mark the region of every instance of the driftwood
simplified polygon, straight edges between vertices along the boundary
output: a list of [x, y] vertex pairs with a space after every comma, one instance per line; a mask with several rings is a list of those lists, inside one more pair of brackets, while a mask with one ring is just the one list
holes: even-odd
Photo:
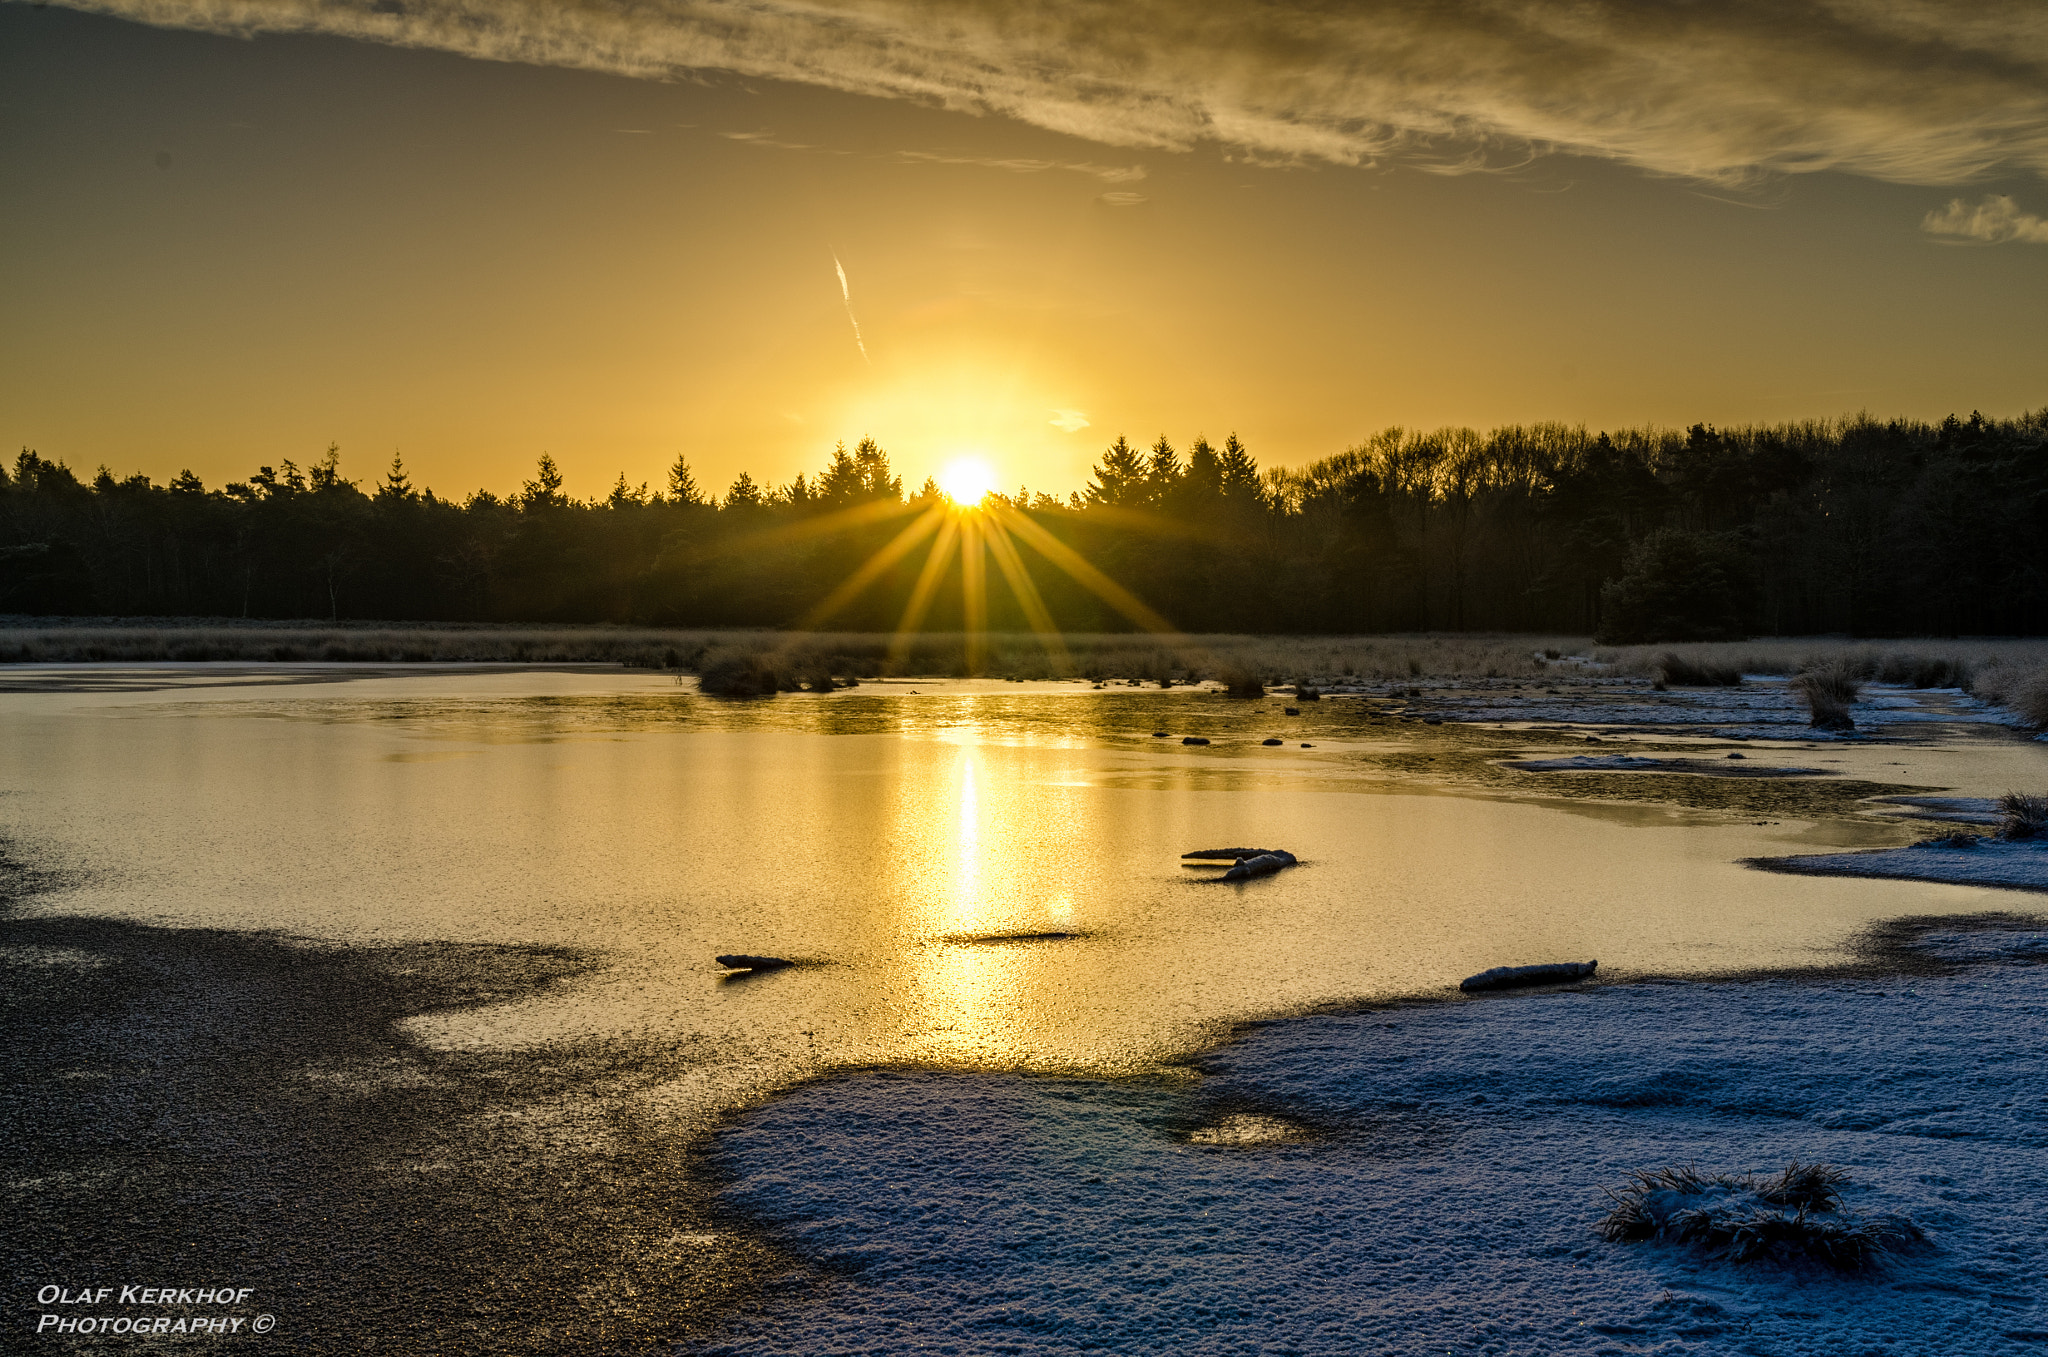
[[1183, 860], [1196, 859], [1223, 859], [1234, 860], [1278, 853], [1283, 850], [1248, 847], [1235, 847], [1192, 851], [1182, 854]]
[[727, 954], [714, 957], [718, 964], [736, 970], [747, 970], [759, 972], [790, 967], [796, 964], [792, 961], [777, 957], [740, 954]]
[[1572, 982], [1592, 976], [1598, 963], [1594, 961], [1501, 967], [1496, 967], [1469, 977], [1461, 982], [1459, 988], [1466, 992]]

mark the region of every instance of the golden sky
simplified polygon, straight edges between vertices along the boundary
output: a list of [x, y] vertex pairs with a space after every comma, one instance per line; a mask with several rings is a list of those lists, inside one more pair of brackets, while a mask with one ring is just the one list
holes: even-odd
[[384, 0], [112, 0], [66, 8], [0, 4], [0, 438], [73, 464], [220, 482], [340, 443], [348, 475], [374, 477], [394, 452], [441, 494], [513, 489], [547, 450], [582, 497], [661, 475], [680, 451], [709, 488], [815, 470], [837, 441], [875, 437], [912, 484], [962, 453], [985, 457], [1003, 483], [1065, 493], [1112, 439], [1240, 435], [1266, 466], [1325, 457], [1389, 424], [1757, 422], [1842, 414], [2010, 414], [2047, 403], [2048, 19], [2033, 0], [1783, 0], [1777, 3], [1016, 3]]

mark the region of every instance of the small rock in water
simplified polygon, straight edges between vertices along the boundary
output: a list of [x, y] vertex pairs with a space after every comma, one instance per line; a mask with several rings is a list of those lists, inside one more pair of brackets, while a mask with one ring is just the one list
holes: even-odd
[[744, 954], [727, 954], [715, 956], [714, 960], [719, 964], [733, 970], [747, 970], [758, 972], [790, 967], [796, 963], [786, 959], [769, 956], [759, 956]]
[[1302, 742], [1300, 746], [1302, 748], [1313, 748], [1314, 746], [1308, 742]]
[[1210, 744], [1210, 740], [1206, 737], [1192, 736], [1187, 736], [1182, 739], [1183, 745], [1198, 745], [1205, 746]]
[[1276, 854], [1284, 851], [1255, 847], [1235, 847], [1192, 851], [1181, 855], [1184, 860], [1198, 859], [1219, 860], [1236, 860], [1264, 855]]
[[1159, 731], [1152, 733], [1152, 738], [1170, 738], [1169, 732]]
[[1746, 755], [1740, 752], [1732, 752], [1726, 755], [1726, 759], [1740, 760], [1745, 759]]
[[1598, 965], [1596, 961], [1574, 962], [1502, 967], [1496, 967], [1469, 977], [1461, 982], [1459, 988], [1467, 992], [1548, 984], [1568, 983], [1590, 977]]
[[1283, 710], [1286, 715], [1293, 716], [1301, 714], [1299, 707], [1287, 707]]
[[1442, 724], [1442, 717], [1434, 715], [1430, 715], [1423, 718], [1424, 724], [1434, 725], [1438, 725]]
[[1279, 746], [1284, 742], [1277, 738], [1268, 738], [1261, 742], [1263, 746]]

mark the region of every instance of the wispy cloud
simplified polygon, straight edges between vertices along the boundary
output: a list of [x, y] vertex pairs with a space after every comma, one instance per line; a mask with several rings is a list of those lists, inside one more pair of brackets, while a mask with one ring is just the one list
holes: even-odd
[[1149, 201], [1146, 195], [1128, 191], [1113, 191], [1098, 195], [1095, 201], [1105, 206], [1115, 208], [1134, 207]]
[[67, 0], [74, 7], [154, 24], [227, 33], [318, 32], [481, 57], [671, 79], [715, 69], [1006, 117], [1113, 146], [1182, 150], [1207, 142], [1248, 160], [1413, 161], [1436, 168], [1483, 167], [1533, 154], [1564, 151], [1707, 181], [1741, 182], [1764, 174], [1838, 170], [1907, 183], [1951, 183], [1995, 170], [2048, 174], [2048, 32], [2039, 0], [1716, 0], [1713, 4], [1614, 0], [1365, 0], [1341, 6], [1302, 0], [711, 0]]
[[1928, 212], [1922, 223], [1923, 230], [1933, 234], [1993, 243], [2015, 241], [2048, 245], [2048, 219], [2021, 210], [2011, 196], [1991, 194], [1973, 206], [1959, 198], [1951, 200], [1944, 209]]
[[851, 306], [850, 291], [846, 273], [842, 264], [834, 251], [833, 259], [845, 306], [857, 345], [865, 361], [871, 365], [871, 360], [866, 349], [857, 319]]
[[1064, 162], [1040, 159], [957, 156], [918, 151], [901, 151], [896, 154], [902, 161], [986, 167], [1014, 173], [1031, 174], [1052, 170], [1070, 171], [1087, 175], [1107, 183], [1133, 182], [1144, 179], [1147, 173], [1142, 165], [1118, 166], [1101, 165], [1088, 162]]
[[1090, 426], [1090, 422], [1082, 411], [1062, 408], [1053, 410], [1054, 418], [1047, 422], [1064, 433], [1073, 433]]

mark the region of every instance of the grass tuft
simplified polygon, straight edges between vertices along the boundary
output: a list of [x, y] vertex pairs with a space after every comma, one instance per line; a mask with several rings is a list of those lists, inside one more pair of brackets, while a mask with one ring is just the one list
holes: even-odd
[[1829, 657], [1804, 666], [1791, 685], [1805, 701], [1810, 714], [1810, 723], [1814, 728], [1833, 731], [1852, 731], [1856, 728], [1848, 710], [1860, 694], [1861, 682], [1858, 665], [1842, 657]]
[[1224, 685], [1229, 696], [1235, 698], [1260, 698], [1265, 696], [1265, 685], [1262, 676], [1255, 670], [1236, 664], [1226, 664], [1218, 670], [1216, 678]]
[[787, 667], [775, 657], [758, 651], [735, 648], [712, 651], [704, 657], [700, 671], [700, 690], [709, 695], [738, 698], [771, 696], [780, 691], [795, 691], [798, 682]]
[[1742, 684], [1742, 671], [1737, 665], [1704, 657], [1687, 657], [1668, 650], [1659, 657], [1657, 664], [1662, 684], [1695, 687], [1736, 687]]
[[1845, 1171], [1827, 1164], [1801, 1164], [1795, 1160], [1780, 1173], [1761, 1179], [1752, 1176], [1704, 1175], [1689, 1166], [1635, 1172], [1621, 1190], [1607, 1192], [1614, 1208], [1595, 1227], [1608, 1242], [1666, 1241], [1691, 1245], [1733, 1262], [1816, 1263], [1844, 1273], [1873, 1268], [1887, 1253], [1905, 1250], [1925, 1240], [1923, 1232], [1905, 1217], [1862, 1217], [1844, 1210], [1841, 1189], [1849, 1180]]
[[2010, 841], [2020, 841], [2048, 836], [2048, 795], [2031, 795], [2009, 790], [1997, 802], [1999, 817], [1998, 837]]

